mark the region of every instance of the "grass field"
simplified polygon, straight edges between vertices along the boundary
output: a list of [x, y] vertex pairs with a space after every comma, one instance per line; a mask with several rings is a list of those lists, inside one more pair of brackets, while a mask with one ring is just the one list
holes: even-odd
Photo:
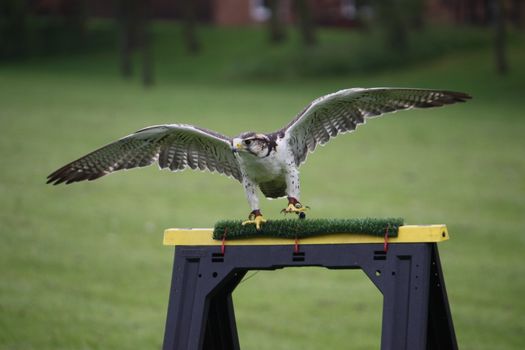
[[[404, 112], [368, 123], [354, 134], [338, 138], [310, 156], [302, 170], [302, 201], [312, 208], [310, 217], [402, 216], [410, 224], [447, 223], [452, 239], [440, 246], [457, 336], [462, 350], [523, 349], [525, 345], [524, 253], [525, 245], [525, 119], [522, 114], [525, 92], [525, 47], [514, 43], [510, 51], [512, 74], [503, 78], [493, 74], [490, 50], [479, 48], [443, 57], [407, 68], [366, 75], [357, 74], [323, 78], [254, 81], [230, 77], [232, 57], [247, 62], [263, 44], [264, 35], [256, 30], [251, 40], [244, 31], [240, 46], [231, 30], [205, 32], [203, 56], [192, 58], [175, 45], [168, 56], [162, 48], [170, 38], [170, 26], [163, 25], [156, 50], [159, 61], [156, 87], [144, 91], [136, 81], [124, 82], [116, 74], [116, 60], [111, 52], [5, 64], [0, 67], [0, 199], [0, 349], [158, 349], [162, 342], [173, 251], [161, 245], [163, 229], [170, 227], [206, 227], [223, 218], [245, 218], [249, 210], [240, 185], [225, 177], [197, 172], [169, 173], [150, 168], [112, 175], [96, 182], [56, 187], [45, 185], [45, 177], [56, 168], [104, 144], [148, 125], [177, 122], [201, 125], [232, 136], [246, 130], [271, 131], [284, 125], [313, 98], [345, 87], [402, 86], [442, 88], [468, 92], [475, 97], [470, 102], [441, 109]], [[305, 268], [259, 273], [237, 287], [235, 299], [241, 345], [245, 349], [377, 349], [379, 345], [381, 297], [361, 272]], [[262, 200], [262, 210], [268, 218], [277, 217], [285, 202]]]

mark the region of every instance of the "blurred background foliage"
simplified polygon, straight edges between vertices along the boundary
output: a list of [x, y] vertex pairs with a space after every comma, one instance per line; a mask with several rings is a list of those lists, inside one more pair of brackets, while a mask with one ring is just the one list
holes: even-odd
[[[180, 22], [180, 35], [169, 40], [182, 42], [188, 52], [197, 56], [207, 35], [202, 33], [215, 26], [234, 28], [249, 25], [253, 27], [267, 26], [269, 45], [253, 47], [259, 52], [238, 67], [237, 62], [230, 62], [235, 74], [251, 78], [269, 78], [295, 76], [336, 75], [396, 67], [413, 64], [451, 52], [493, 45], [497, 68], [503, 75], [507, 68], [506, 46], [507, 40], [519, 40], [511, 32], [510, 39], [506, 27], [521, 28], [524, 10], [520, 0], [449, 1], [443, 0], [323, 0], [220, 1], [204, 0], [195, 1], [129, 0], [99, 1], [75, 0], [64, 1], [58, 0], [4, 0], [0, 6], [0, 60], [6, 62], [30, 58], [103, 51], [116, 47], [120, 58], [120, 72], [125, 78], [132, 75], [131, 61], [134, 53], [142, 58], [141, 74], [144, 85], [152, 85], [154, 78], [154, 62], [151, 46], [161, 39], [164, 31], [150, 27], [153, 20], [168, 20]], [[157, 54], [162, 57], [171, 53], [171, 60], [178, 61], [165, 43]], [[327, 34], [322, 28], [340, 28]]]
[[[167, 123], [191, 123], [234, 136], [245, 130], [272, 131], [281, 127], [314, 98], [347, 87], [399, 86], [439, 88], [469, 92], [474, 100], [442, 109], [405, 112], [371, 122], [351, 135], [337, 138], [311, 156], [302, 169], [302, 202], [312, 207], [311, 217], [403, 216], [407, 223], [447, 223], [452, 239], [440, 247], [457, 335], [461, 349], [524, 349], [525, 311], [523, 268], [525, 193], [525, 120], [522, 113], [525, 90], [525, 54], [522, 1], [516, 0], [328, 0], [130, 1], [74, 0], [5, 0], [0, 3], [0, 199], [0, 349], [157, 349], [161, 346], [171, 272], [172, 250], [160, 245], [164, 227], [210, 227], [219, 219], [245, 217], [249, 210], [240, 185], [224, 177], [197, 172], [169, 173], [150, 168], [112, 175], [93, 183], [54, 187], [44, 185], [46, 176], [56, 168], [102, 145], [148, 125]], [[258, 273], [238, 287], [234, 295], [242, 349], [375, 349], [379, 347], [381, 296], [361, 272], [307, 268]], [[267, 218], [278, 217], [283, 201], [260, 201]]]

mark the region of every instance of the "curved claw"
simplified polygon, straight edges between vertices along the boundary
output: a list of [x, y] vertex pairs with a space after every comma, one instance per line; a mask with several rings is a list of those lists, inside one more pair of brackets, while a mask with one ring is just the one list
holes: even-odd
[[256, 228], [256, 230], [260, 230], [261, 229], [261, 225], [267, 221], [268, 220], [264, 219], [262, 215], [260, 215], [253, 217], [251, 214], [249, 220], [244, 221], [241, 223], [243, 226], [249, 224], [255, 224]]
[[310, 207], [306, 206], [304, 206], [300, 203], [296, 203], [295, 205], [291, 203], [289, 203], [287, 207], [287, 208], [281, 210], [281, 213], [287, 214], [290, 213], [294, 213], [298, 214], [303, 213], [310, 209]]

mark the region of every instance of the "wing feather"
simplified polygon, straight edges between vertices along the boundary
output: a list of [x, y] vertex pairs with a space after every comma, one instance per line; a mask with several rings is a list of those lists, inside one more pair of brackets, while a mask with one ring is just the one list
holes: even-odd
[[471, 98], [468, 94], [441, 90], [437, 90], [402, 88], [372, 88], [368, 89], [354, 88], [339, 91], [319, 98], [313, 101], [286, 126], [276, 133], [284, 136], [293, 154], [297, 166], [304, 162], [309, 152], [313, 152], [318, 144], [323, 145], [335, 136], [355, 130], [359, 124], [364, 124], [366, 119], [401, 110], [415, 108], [426, 108], [437, 107], [458, 102], [464, 102]]
[[119, 170], [147, 166], [157, 162], [161, 169], [168, 168], [173, 171], [180, 171], [189, 168], [221, 173], [241, 181], [242, 177], [237, 161], [231, 151], [231, 142], [229, 138], [215, 132], [189, 125], [179, 124], [149, 126], [103, 147], [60, 168], [48, 176], [47, 182], [56, 185], [62, 183], [71, 183], [86, 180], [90, 181]]

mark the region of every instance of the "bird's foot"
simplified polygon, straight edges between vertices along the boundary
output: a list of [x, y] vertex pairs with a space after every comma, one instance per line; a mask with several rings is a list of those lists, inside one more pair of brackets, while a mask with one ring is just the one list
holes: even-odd
[[243, 226], [249, 224], [255, 224], [256, 228], [256, 230], [260, 230], [261, 229], [261, 225], [266, 222], [259, 210], [253, 210], [250, 214], [248, 218], [248, 220], [244, 221], [241, 223]]
[[289, 213], [293, 213], [298, 214], [300, 218], [304, 218], [305, 216], [305, 212], [310, 209], [308, 206], [303, 206], [298, 200], [293, 197], [288, 197], [289, 202], [288, 206], [284, 209], [281, 210], [281, 213], [287, 214]]

